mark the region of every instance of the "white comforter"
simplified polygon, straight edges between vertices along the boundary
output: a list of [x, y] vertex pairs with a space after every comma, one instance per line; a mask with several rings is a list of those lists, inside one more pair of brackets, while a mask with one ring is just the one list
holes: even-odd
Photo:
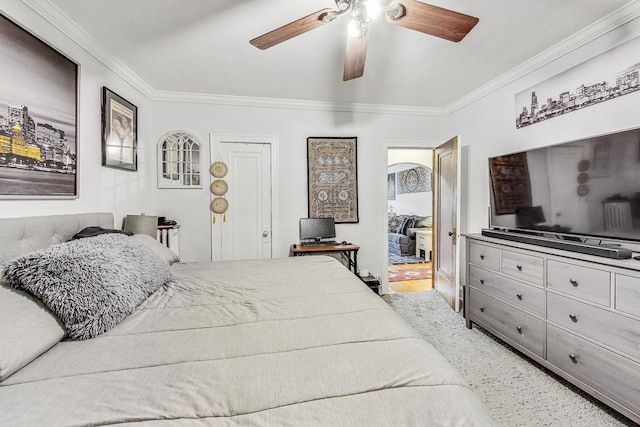
[[139, 306], [136, 312], [111, 331], [88, 341], [63, 341], [0, 384], [0, 426], [38, 426], [128, 423], [228, 426], [388, 426], [405, 425], [428, 426], [485, 426], [494, 425], [484, 406], [456, 372], [433, 347], [416, 333], [383, 301], [333, 258], [317, 256], [255, 261], [173, 264], [174, 279]]

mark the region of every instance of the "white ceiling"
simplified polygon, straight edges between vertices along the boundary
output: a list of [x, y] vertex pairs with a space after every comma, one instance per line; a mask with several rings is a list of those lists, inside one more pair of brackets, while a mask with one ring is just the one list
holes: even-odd
[[623, 0], [432, 0], [428, 3], [478, 17], [480, 22], [461, 43], [454, 43], [389, 24], [382, 18], [372, 24], [364, 76], [347, 82], [342, 81], [343, 60], [348, 18], [344, 17], [262, 52], [248, 43], [250, 39], [323, 8], [336, 7], [333, 0], [52, 0], [49, 4], [56, 7], [92, 38], [88, 42], [100, 45], [155, 91], [315, 101], [343, 104], [375, 104], [435, 108], [444, 108], [604, 17], [630, 1]]

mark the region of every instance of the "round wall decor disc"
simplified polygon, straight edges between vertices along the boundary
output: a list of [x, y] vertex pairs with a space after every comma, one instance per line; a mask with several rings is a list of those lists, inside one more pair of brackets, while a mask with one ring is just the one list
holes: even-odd
[[580, 184], [584, 184], [589, 180], [589, 176], [588, 174], [583, 172], [584, 173], [580, 173], [577, 177], [577, 182]]
[[211, 191], [214, 195], [221, 196], [225, 194], [228, 190], [228, 185], [224, 180], [220, 179], [215, 179], [212, 183], [210, 187]]
[[577, 194], [582, 197], [587, 195], [589, 192], [589, 188], [587, 185], [581, 184], [583, 185], [579, 185], [577, 189]]
[[219, 214], [221, 214], [225, 212], [228, 208], [228, 201], [224, 198], [220, 197], [217, 197], [212, 200], [211, 205], [211, 209], [214, 213]]
[[589, 169], [591, 165], [590, 161], [585, 159], [586, 160], [582, 160], [579, 162], [578, 163], [577, 167], [579, 172], [584, 172]]
[[220, 178], [224, 177], [227, 173], [228, 169], [226, 164], [220, 161], [216, 161], [211, 165], [210, 170], [211, 175], [215, 177]]

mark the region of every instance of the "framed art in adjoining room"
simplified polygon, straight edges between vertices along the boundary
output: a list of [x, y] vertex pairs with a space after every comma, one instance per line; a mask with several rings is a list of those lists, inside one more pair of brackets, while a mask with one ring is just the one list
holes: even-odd
[[137, 171], [137, 107], [112, 91], [106, 87], [103, 87], [102, 96], [102, 165], [115, 168], [131, 171]]
[[333, 217], [336, 223], [355, 223], [359, 222], [358, 215], [357, 160], [357, 137], [346, 138], [340, 137], [309, 137], [307, 141], [308, 193], [308, 218], [320, 218]]
[[394, 173], [389, 173], [388, 176], [388, 200], [396, 200], [396, 174]]
[[0, 55], [2, 62], [0, 69], [0, 176], [0, 199], [77, 198], [77, 117], [78, 65], [56, 50], [20, 27], [4, 16], [0, 14]]

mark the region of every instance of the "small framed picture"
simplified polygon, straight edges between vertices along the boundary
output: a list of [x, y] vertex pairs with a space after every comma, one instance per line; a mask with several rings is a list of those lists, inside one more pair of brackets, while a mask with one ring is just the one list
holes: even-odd
[[137, 107], [123, 98], [113, 92], [106, 87], [103, 87], [102, 96], [102, 166], [111, 167], [131, 171], [137, 171]]

